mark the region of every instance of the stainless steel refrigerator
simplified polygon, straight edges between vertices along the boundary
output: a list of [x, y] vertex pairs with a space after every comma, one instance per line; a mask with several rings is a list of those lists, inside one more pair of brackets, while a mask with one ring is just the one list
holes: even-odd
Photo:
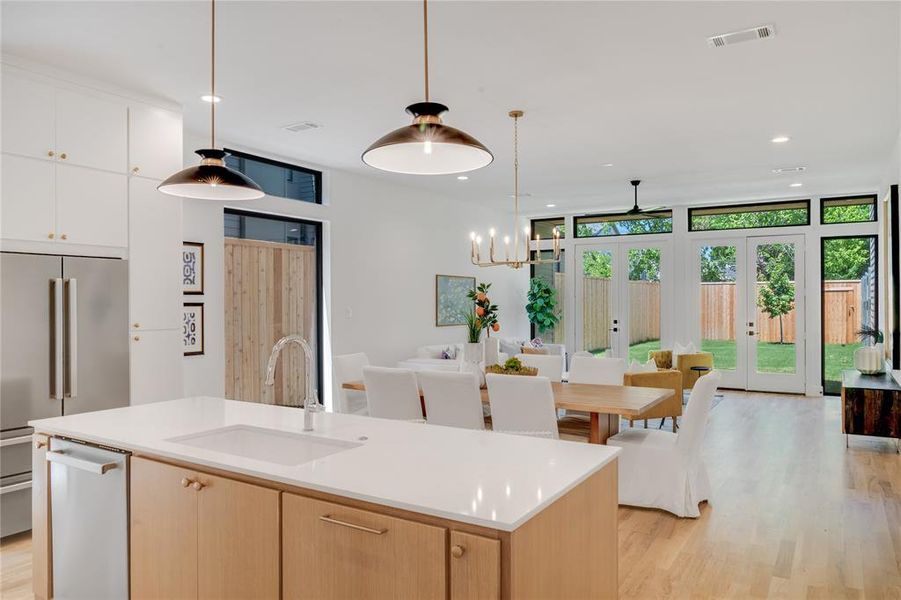
[[128, 289], [128, 268], [126, 260], [12, 253], [0, 253], [0, 537], [31, 529], [31, 428], [26, 424], [29, 420], [126, 406], [129, 402]]

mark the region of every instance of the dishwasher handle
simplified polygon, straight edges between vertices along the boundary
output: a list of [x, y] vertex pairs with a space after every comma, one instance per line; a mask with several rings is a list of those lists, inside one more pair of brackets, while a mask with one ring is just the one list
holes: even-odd
[[104, 474], [108, 471], [117, 468], [118, 463], [114, 462], [109, 462], [103, 463], [75, 457], [59, 451], [48, 451], [46, 454], [46, 461], [59, 464], [100, 475]]

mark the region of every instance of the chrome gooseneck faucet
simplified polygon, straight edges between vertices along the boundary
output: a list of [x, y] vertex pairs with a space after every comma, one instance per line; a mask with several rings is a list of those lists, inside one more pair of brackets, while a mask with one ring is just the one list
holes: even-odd
[[313, 390], [311, 373], [312, 369], [312, 359], [313, 353], [307, 341], [299, 335], [292, 334], [283, 337], [274, 344], [268, 363], [265, 384], [270, 386], [274, 385], [275, 372], [279, 357], [283, 348], [291, 343], [296, 343], [301, 347], [304, 357], [304, 379], [305, 387], [303, 403], [304, 407], [304, 431], [313, 431], [313, 419], [312, 414], [321, 410], [318, 400]]

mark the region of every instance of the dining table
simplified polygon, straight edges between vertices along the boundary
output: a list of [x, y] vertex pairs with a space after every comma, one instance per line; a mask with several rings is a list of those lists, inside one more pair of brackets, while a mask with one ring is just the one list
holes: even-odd
[[[673, 389], [617, 385], [551, 382], [556, 408], [588, 414], [586, 425], [589, 443], [606, 444], [607, 439], [619, 432], [621, 417], [636, 419], [646, 411], [674, 395]], [[365, 384], [361, 381], [349, 381], [342, 384], [342, 388], [365, 392]], [[483, 404], [489, 404], [488, 388], [481, 388], [481, 396]], [[580, 419], [572, 416], [569, 421], [577, 425]], [[423, 402], [423, 416], [426, 416]]]

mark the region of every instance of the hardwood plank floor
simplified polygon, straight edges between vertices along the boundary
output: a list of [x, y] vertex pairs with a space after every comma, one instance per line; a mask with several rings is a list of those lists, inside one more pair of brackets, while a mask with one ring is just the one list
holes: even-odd
[[[670, 598], [901, 598], [901, 458], [893, 441], [852, 436], [848, 450], [840, 430], [839, 399], [728, 392], [711, 415], [704, 448], [713, 490], [712, 498], [698, 519], [681, 519], [660, 511], [621, 508], [619, 516], [620, 597], [625, 599]], [[4, 599], [30, 598], [30, 537], [25, 534], [4, 539], [0, 547], [0, 595]]]

